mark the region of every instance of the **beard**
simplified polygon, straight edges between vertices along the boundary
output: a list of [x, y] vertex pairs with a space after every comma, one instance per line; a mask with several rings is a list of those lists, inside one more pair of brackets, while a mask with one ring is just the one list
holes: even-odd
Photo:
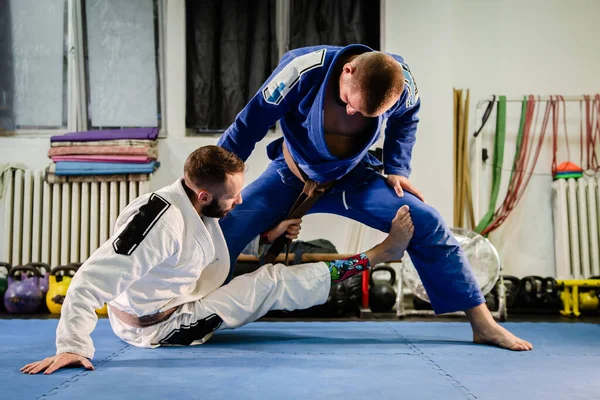
[[212, 218], [220, 218], [224, 217], [227, 213], [233, 209], [225, 210], [220, 206], [218, 200], [214, 197], [213, 200], [207, 205], [202, 208], [201, 213], [203, 215]]

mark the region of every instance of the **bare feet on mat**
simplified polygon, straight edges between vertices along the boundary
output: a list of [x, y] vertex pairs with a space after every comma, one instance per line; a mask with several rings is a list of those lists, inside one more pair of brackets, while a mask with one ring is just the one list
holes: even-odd
[[494, 322], [496, 326], [485, 332], [473, 332], [473, 341], [476, 343], [493, 345], [510, 350], [517, 351], [528, 351], [533, 349], [532, 344], [524, 340], [519, 338], [498, 324]]
[[481, 344], [488, 344], [515, 351], [528, 351], [533, 349], [532, 344], [524, 340], [519, 338], [497, 323], [490, 314], [485, 303], [466, 311], [467, 316], [471, 323], [473, 331], [473, 342]]

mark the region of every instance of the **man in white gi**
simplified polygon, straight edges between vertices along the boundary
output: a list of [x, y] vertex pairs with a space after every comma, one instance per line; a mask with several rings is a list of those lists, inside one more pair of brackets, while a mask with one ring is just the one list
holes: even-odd
[[[332, 262], [317, 262], [288, 267], [282, 264], [267, 264], [252, 273], [239, 276], [223, 286], [230, 269], [229, 254], [218, 220], [242, 202], [241, 194], [245, 167], [243, 161], [222, 147], [206, 146], [195, 150], [186, 160], [183, 177], [171, 185], [135, 199], [121, 213], [116, 223], [114, 235], [96, 251], [80, 268], [71, 283], [61, 311], [56, 340], [56, 355], [24, 366], [21, 371], [28, 374], [50, 373], [69, 365], [80, 365], [93, 370], [91, 360], [95, 351], [90, 335], [98, 322], [95, 310], [107, 303], [111, 327], [117, 336], [131, 345], [141, 347], [200, 344], [208, 340], [216, 329], [232, 329], [256, 320], [271, 310], [286, 310], [303, 309], [322, 304], [327, 300], [332, 282], [339, 282], [378, 263], [401, 258], [414, 232], [407, 205], [398, 210], [388, 237], [380, 244], [365, 253]], [[300, 219], [283, 222], [260, 238], [264, 244], [287, 232], [290, 239], [298, 236]]]

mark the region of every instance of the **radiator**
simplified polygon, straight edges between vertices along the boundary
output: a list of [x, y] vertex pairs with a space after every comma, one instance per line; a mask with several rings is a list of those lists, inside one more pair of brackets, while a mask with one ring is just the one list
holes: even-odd
[[32, 262], [44, 262], [53, 267], [74, 262], [82, 262], [112, 235], [115, 222], [121, 210], [132, 200], [138, 196], [150, 192], [150, 181], [132, 182], [48, 183], [44, 181], [43, 170], [17, 171], [7, 174], [4, 202], [3, 251], [0, 261], [6, 261], [14, 265], [20, 265]]
[[600, 219], [600, 177], [584, 177], [577, 179], [560, 179], [552, 182], [555, 250], [556, 266], [556, 278], [561, 279], [586, 279], [592, 276], [600, 275], [599, 237]]

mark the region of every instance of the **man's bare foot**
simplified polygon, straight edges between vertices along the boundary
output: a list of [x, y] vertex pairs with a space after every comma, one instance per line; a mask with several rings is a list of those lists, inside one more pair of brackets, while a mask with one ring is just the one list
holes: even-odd
[[382, 249], [385, 253], [387, 257], [390, 257], [389, 261], [401, 259], [413, 236], [414, 228], [408, 205], [404, 205], [398, 210], [396, 215], [391, 224], [391, 227], [387, 238], [381, 243]]
[[372, 266], [376, 265], [383, 262], [396, 261], [401, 259], [413, 236], [414, 228], [408, 206], [404, 204], [398, 211], [392, 222], [388, 236], [379, 244], [370, 250], [366, 252]]
[[515, 351], [528, 351], [533, 349], [532, 344], [524, 340], [519, 338], [495, 322], [493, 323], [497, 326], [491, 328], [485, 332], [473, 332], [473, 339], [474, 343], [487, 344], [499, 346], [499, 347]]
[[532, 344], [524, 340], [517, 337], [506, 329], [498, 324], [491, 315], [485, 303], [466, 311], [466, 313], [471, 323], [473, 331], [473, 341], [476, 343], [494, 345], [503, 348], [515, 351], [528, 351], [533, 349]]

